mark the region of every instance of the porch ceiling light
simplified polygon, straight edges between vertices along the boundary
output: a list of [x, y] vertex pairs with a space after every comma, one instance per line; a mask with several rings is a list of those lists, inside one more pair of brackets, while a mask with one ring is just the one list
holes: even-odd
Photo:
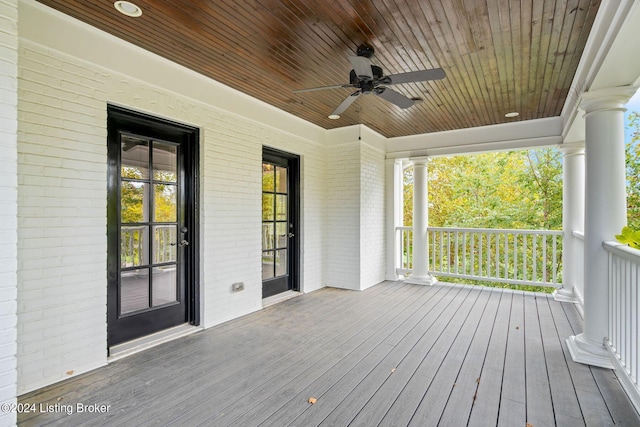
[[127, 16], [132, 17], [138, 17], [142, 15], [142, 9], [138, 6], [128, 1], [116, 1], [113, 6], [121, 13]]
[[332, 114], [327, 117], [332, 120], [336, 120], [340, 118], [340, 115], [336, 114]]
[[505, 114], [505, 117], [508, 118], [513, 118], [519, 116], [519, 112], [515, 112], [515, 111], [513, 112], [509, 112]]

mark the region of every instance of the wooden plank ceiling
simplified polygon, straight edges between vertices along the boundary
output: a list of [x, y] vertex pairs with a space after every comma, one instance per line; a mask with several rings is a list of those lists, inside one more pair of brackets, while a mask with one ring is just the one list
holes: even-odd
[[[393, 137], [556, 116], [560, 114], [601, 0], [217, 0], [133, 0], [144, 12], [139, 18], [126, 17], [116, 11], [111, 0], [38, 0], [44, 4], [315, 124], [327, 129], [362, 123], [388, 137]], [[422, 102], [404, 110], [376, 96], [361, 96], [337, 121], [326, 118], [353, 90], [344, 88], [295, 94], [294, 89], [348, 83], [351, 66], [347, 58], [364, 42], [375, 48], [373, 63], [382, 67], [385, 75], [442, 67], [446, 73], [445, 80], [397, 85], [392, 88], [409, 97], [423, 98]], [[505, 118], [505, 112], [520, 112], [517, 118]]]

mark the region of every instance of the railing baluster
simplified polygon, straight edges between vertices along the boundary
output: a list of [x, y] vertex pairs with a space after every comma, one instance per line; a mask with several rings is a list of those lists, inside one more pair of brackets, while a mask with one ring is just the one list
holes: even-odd
[[478, 248], [479, 246], [478, 255], [478, 276], [483, 276], [483, 268], [482, 264], [483, 256], [483, 240], [484, 233], [479, 233], [479, 237]]
[[552, 268], [553, 270], [553, 276], [552, 283], [555, 284], [557, 283], [557, 240], [556, 235], [552, 236], [553, 246], [552, 262], [553, 262]]
[[543, 273], [542, 280], [544, 282], [546, 282], [547, 274], [547, 242], [546, 235], [543, 235], [542, 238], [543, 255], [542, 256], [542, 275]]
[[475, 274], [475, 233], [471, 232], [473, 233], [470, 233], [470, 262], [471, 276], [474, 276]]

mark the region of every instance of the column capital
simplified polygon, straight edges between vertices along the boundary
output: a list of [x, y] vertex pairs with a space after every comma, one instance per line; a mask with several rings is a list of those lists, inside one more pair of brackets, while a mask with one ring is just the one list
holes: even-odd
[[412, 165], [416, 166], [417, 165], [427, 165], [429, 161], [430, 157], [426, 156], [424, 156], [420, 157], [410, 158], [409, 161]]
[[585, 112], [585, 116], [594, 112], [612, 110], [624, 110], [624, 106], [635, 93], [638, 89], [638, 86], [621, 86], [619, 87], [599, 89], [583, 93], [580, 106]]
[[585, 141], [578, 141], [580, 142], [564, 143], [559, 145], [559, 149], [562, 153], [564, 157], [575, 155], [584, 155], [585, 151]]

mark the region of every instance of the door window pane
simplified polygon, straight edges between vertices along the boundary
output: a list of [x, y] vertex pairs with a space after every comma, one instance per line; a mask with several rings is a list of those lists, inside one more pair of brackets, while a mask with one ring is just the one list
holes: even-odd
[[148, 308], [149, 306], [149, 269], [145, 268], [132, 270], [121, 272], [120, 295], [120, 313], [124, 314]]
[[276, 238], [277, 238], [276, 242], [277, 248], [286, 248], [288, 243], [288, 237], [287, 222], [280, 222], [276, 224]]
[[282, 221], [286, 221], [287, 219], [287, 195], [276, 195], [276, 220]]
[[123, 178], [138, 179], [147, 179], [149, 172], [149, 150], [148, 141], [140, 138], [126, 135], [121, 135], [121, 175]]
[[154, 221], [159, 222], [177, 222], [177, 185], [169, 184], [154, 184], [154, 192], [155, 196], [154, 203]]
[[153, 227], [154, 233], [153, 263], [177, 262], [177, 231], [175, 225], [159, 225]]
[[153, 307], [177, 301], [177, 284], [176, 265], [153, 268], [153, 281], [152, 303]]
[[171, 144], [156, 142], [154, 140], [153, 147], [153, 170], [154, 180], [166, 182], [177, 182], [177, 146]]
[[121, 223], [138, 223], [148, 221], [149, 216], [148, 211], [148, 196], [149, 198], [148, 184], [132, 181], [123, 181], [121, 184]]
[[282, 167], [276, 167], [276, 192], [281, 193], [287, 193], [287, 169]]
[[148, 249], [149, 245], [148, 234], [148, 226], [127, 226], [123, 225], [121, 228], [121, 268], [137, 267], [149, 264]]
[[275, 266], [275, 277], [286, 275], [287, 273], [287, 250], [285, 249], [276, 251]]
[[275, 187], [274, 186], [275, 177], [274, 172], [274, 166], [270, 164], [264, 163], [262, 165], [263, 171], [262, 184], [263, 191], [273, 192]]
[[274, 231], [274, 223], [262, 223], [262, 250], [269, 250], [274, 249], [274, 238], [275, 240]]
[[262, 194], [262, 221], [273, 221], [274, 217], [274, 194]]
[[262, 280], [270, 279], [274, 277], [274, 251], [269, 251], [267, 252], [263, 252], [262, 257]]

